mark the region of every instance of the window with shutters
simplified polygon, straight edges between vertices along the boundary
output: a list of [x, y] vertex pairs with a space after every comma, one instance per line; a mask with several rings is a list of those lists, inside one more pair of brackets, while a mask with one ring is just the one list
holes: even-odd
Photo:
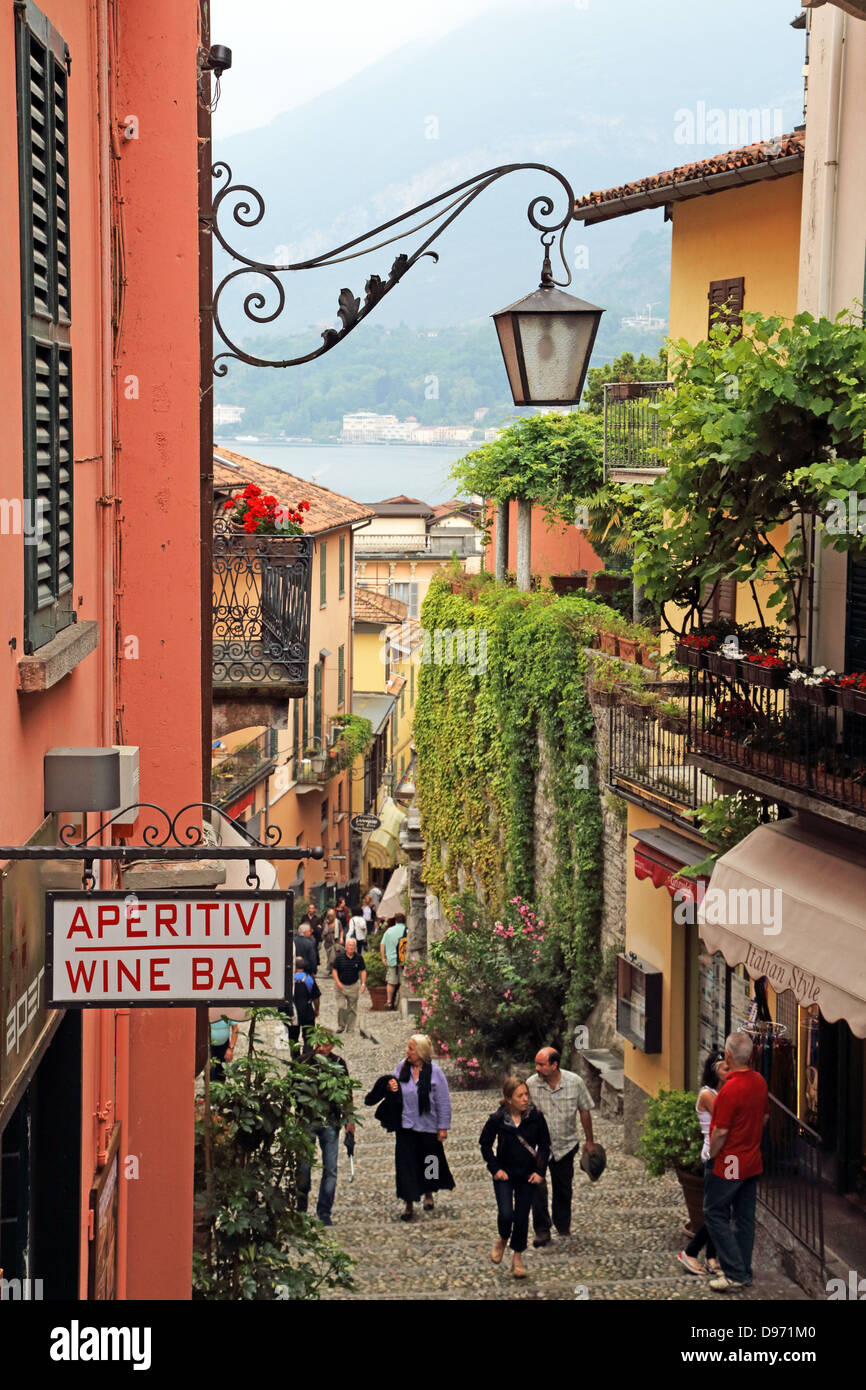
[[341, 535], [339, 539], [339, 555], [338, 578], [338, 596], [343, 597], [346, 591], [345, 582], [346, 537]]
[[744, 276], [710, 282], [708, 297], [709, 304], [708, 331], [716, 326], [733, 326], [741, 331], [742, 316], [744, 304]]
[[732, 578], [719, 581], [705, 593], [701, 611], [705, 622], [718, 623], [727, 619], [734, 621], [736, 616], [736, 597], [737, 583]]
[[326, 606], [327, 596], [327, 581], [326, 558], [326, 544], [323, 540], [320, 545], [320, 606]]
[[69, 48], [44, 15], [29, 1], [15, 5], [22, 319], [23, 473], [24, 513], [32, 521], [24, 548], [25, 586], [24, 648], [28, 654], [46, 644], [76, 619], [73, 607], [73, 501], [72, 370], [70, 342], [70, 312], [67, 72]]
[[407, 617], [411, 619], [418, 619], [418, 582], [390, 582], [388, 586], [388, 595], [406, 604], [407, 608]]
[[321, 747], [322, 733], [322, 706], [323, 666], [319, 661], [314, 668], [314, 693], [313, 716], [313, 740], [317, 747]]
[[338, 685], [337, 702], [339, 707], [343, 706], [345, 698], [345, 650], [344, 645], [340, 645], [338, 649]]

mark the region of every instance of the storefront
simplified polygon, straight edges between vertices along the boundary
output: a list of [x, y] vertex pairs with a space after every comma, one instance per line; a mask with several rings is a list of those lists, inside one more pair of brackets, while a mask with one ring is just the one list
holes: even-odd
[[705, 949], [729, 969], [748, 977], [753, 997], [746, 1022], [756, 1039], [755, 1065], [763, 1072], [773, 1098], [818, 1135], [822, 1157], [822, 1179], [838, 1191], [866, 1203], [866, 864], [860, 844], [834, 831], [832, 839], [811, 823], [792, 818], [760, 827], [719, 859], [699, 909], [700, 933]]

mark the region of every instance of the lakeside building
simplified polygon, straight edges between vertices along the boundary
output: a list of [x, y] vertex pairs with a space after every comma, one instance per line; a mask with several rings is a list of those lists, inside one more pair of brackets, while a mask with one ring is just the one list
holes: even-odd
[[474, 525], [480, 516], [481, 505], [456, 499], [433, 507], [418, 499], [402, 495], [371, 504], [373, 519], [356, 540], [356, 582], [359, 587], [372, 589], [406, 603], [409, 618], [417, 618], [433, 575], [450, 563], [453, 554], [467, 572], [478, 572], [482, 562], [481, 531]]

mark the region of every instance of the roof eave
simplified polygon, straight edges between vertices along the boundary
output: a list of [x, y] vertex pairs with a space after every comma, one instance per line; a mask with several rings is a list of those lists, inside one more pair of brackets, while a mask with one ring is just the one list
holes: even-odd
[[801, 152], [750, 165], [738, 166], [696, 178], [614, 198], [592, 206], [575, 209], [572, 220], [589, 225], [672, 203], [710, 195], [756, 182], [781, 178], [803, 171], [805, 155]]

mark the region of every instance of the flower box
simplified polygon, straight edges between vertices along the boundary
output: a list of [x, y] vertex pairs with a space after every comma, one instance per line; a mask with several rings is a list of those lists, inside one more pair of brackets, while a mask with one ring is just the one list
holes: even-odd
[[616, 692], [612, 689], [606, 689], [599, 686], [590, 686], [590, 697], [593, 702], [603, 708], [609, 709], [615, 707], [620, 703]]
[[853, 712], [861, 716], [866, 716], [866, 692], [855, 691], [854, 695]]
[[605, 572], [594, 574], [592, 581], [592, 589], [599, 594], [609, 595], [629, 586], [632, 582], [630, 575]]
[[613, 400], [621, 400], [640, 399], [644, 394], [644, 383], [628, 382], [616, 382], [608, 385], [608, 399]]
[[747, 683], [772, 689], [780, 689], [786, 684], [787, 674], [785, 666], [763, 666], [744, 659], [740, 663], [740, 678]]
[[789, 693], [792, 701], [810, 703], [824, 708], [836, 706], [838, 695], [846, 692], [840, 692], [835, 686], [827, 684], [807, 684], [801, 681], [789, 682]]
[[677, 661], [694, 669], [700, 669], [702, 665], [702, 652], [697, 648], [688, 644], [682, 643], [677, 643], [676, 648], [676, 657]]
[[637, 639], [628, 638], [620, 636], [618, 639], [620, 658], [635, 663], [637, 658], [638, 643]]
[[815, 769], [812, 774], [813, 789], [820, 795], [835, 800], [843, 800], [845, 786], [844, 779], [822, 769]]
[[657, 662], [659, 654], [658, 650], [639, 643], [637, 654], [639, 664], [643, 667], [654, 672], [657, 668]]
[[616, 634], [602, 630], [599, 635], [601, 650], [610, 655], [618, 656], [618, 639]]
[[559, 595], [571, 593], [586, 588], [588, 583], [588, 576], [585, 572], [575, 574], [559, 574], [550, 576], [550, 583], [554, 592]]
[[733, 658], [725, 656], [721, 651], [707, 650], [706, 655], [706, 667], [709, 672], [716, 675], [731, 679], [739, 678], [743, 663], [741, 658]]

